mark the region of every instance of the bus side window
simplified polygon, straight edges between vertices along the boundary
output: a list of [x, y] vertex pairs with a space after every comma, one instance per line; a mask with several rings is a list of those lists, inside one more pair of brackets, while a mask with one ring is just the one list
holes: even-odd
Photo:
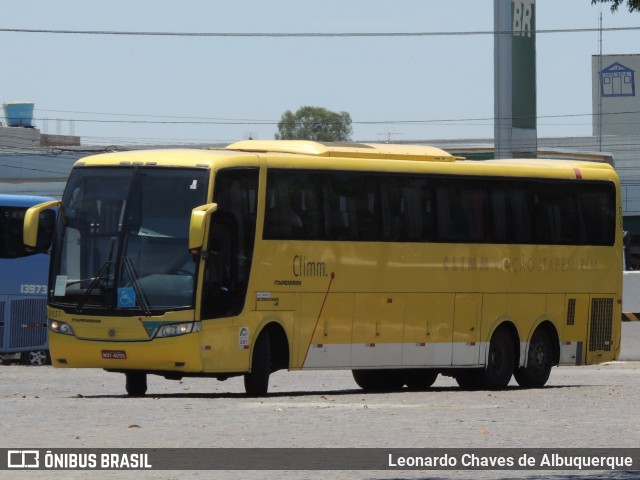
[[491, 192], [491, 200], [493, 224], [493, 241], [496, 243], [507, 243], [509, 238], [508, 231], [507, 201], [507, 193], [504, 188], [498, 185], [494, 185]]
[[46, 210], [41, 213], [39, 218], [38, 233], [35, 251], [30, 249], [25, 248], [23, 241], [24, 216], [28, 207], [0, 207], [0, 258], [19, 258], [46, 251], [50, 248], [54, 231], [56, 214], [54, 210]]
[[582, 243], [589, 245], [613, 245], [615, 238], [615, 202], [614, 189], [608, 186], [592, 185], [585, 185], [579, 189], [578, 198], [583, 235]]
[[458, 188], [450, 181], [446, 181], [437, 186], [436, 191], [438, 227], [438, 240], [445, 242], [460, 242], [467, 241], [465, 233], [467, 228], [465, 224], [465, 219], [461, 195]]
[[382, 238], [388, 241], [407, 241], [405, 229], [406, 225], [404, 219], [405, 210], [402, 195], [402, 178], [392, 177], [385, 181], [381, 182], [380, 193], [381, 200], [383, 221]]
[[491, 186], [491, 207], [493, 222], [493, 241], [496, 243], [508, 243], [523, 244], [532, 243], [530, 223], [530, 217], [527, 199], [527, 190], [524, 184], [516, 182], [510, 186], [506, 186], [500, 182], [494, 182]]
[[264, 230], [266, 239], [299, 239], [304, 238], [304, 229], [302, 217], [298, 211], [302, 206], [303, 195], [297, 195], [293, 188], [292, 182], [284, 176], [278, 181], [270, 182], [267, 195], [268, 202]]
[[27, 208], [19, 207], [1, 207], [0, 212], [0, 258], [17, 258], [31, 254], [25, 250], [23, 242], [23, 235], [24, 215]]
[[419, 185], [408, 185], [403, 188], [402, 195], [402, 205], [404, 226], [406, 233], [406, 240], [413, 242], [417, 242], [427, 239], [423, 233], [427, 224], [426, 217], [426, 212], [423, 211], [425, 205], [422, 199], [422, 193]]
[[576, 203], [574, 194], [575, 189], [567, 188], [567, 185], [543, 184], [538, 186], [537, 191], [534, 196], [535, 228], [537, 235], [537, 242], [543, 244], [558, 244], [563, 245], [578, 244], [579, 232], [578, 228]]

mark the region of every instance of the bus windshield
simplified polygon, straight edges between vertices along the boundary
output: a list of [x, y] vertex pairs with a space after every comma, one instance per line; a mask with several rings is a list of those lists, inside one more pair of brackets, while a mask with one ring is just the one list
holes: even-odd
[[117, 312], [127, 310], [148, 315], [168, 310], [193, 308], [195, 279], [197, 265], [188, 249], [189, 222], [192, 209], [205, 203], [207, 188], [207, 171], [194, 169], [127, 167], [80, 169], [72, 170], [62, 202], [62, 212], [59, 216], [54, 247], [50, 302], [75, 311], [95, 309]]

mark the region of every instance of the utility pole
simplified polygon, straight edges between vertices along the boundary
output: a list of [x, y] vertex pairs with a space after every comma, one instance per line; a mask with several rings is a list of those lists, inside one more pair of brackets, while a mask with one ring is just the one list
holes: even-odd
[[535, 43], [535, 0], [494, 0], [494, 138], [495, 158], [507, 158], [515, 156], [535, 156], [537, 152], [536, 68]]

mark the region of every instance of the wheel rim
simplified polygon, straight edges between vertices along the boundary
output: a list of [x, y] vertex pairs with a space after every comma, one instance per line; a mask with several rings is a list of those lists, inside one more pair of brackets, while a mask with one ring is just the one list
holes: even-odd
[[46, 364], [46, 356], [45, 352], [41, 351], [33, 351], [29, 353], [29, 363], [32, 365], [37, 366], [41, 366], [45, 364]]
[[548, 362], [548, 354], [546, 346], [544, 342], [538, 341], [532, 346], [530, 355], [530, 362], [532, 371], [536, 372], [540, 372], [544, 371]]

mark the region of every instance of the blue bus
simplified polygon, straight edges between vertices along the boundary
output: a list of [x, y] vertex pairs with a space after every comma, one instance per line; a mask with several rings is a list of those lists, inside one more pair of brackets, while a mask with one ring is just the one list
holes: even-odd
[[[22, 232], [25, 212], [29, 207], [52, 199], [48, 197], [0, 194], [0, 358], [4, 361], [19, 360], [28, 365], [43, 365], [49, 363], [46, 305], [47, 281], [49, 266], [49, 255], [41, 253], [28, 253], [22, 243]], [[50, 218], [52, 225], [55, 219]]]

